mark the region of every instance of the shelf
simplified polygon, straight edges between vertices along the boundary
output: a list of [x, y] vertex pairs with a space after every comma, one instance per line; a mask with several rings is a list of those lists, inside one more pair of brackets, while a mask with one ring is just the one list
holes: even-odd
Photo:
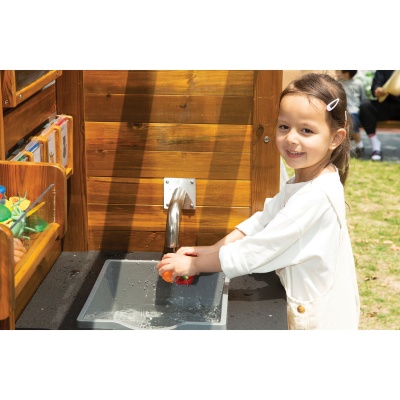
[[[20, 239], [28, 241], [27, 252], [15, 267], [14, 265], [13, 254], [13, 233], [10, 229], [16, 227], [12, 223], [9, 227], [0, 223], [0, 247], [2, 259], [1, 264], [1, 287], [8, 287], [6, 283], [10, 281], [10, 271], [14, 274], [13, 279], [12, 309], [12, 318], [17, 319], [62, 251], [61, 240], [64, 236], [66, 231], [66, 208], [67, 178], [66, 169], [58, 164], [47, 163], [0, 161], [0, 184], [6, 187], [6, 194], [8, 198], [17, 195], [25, 197], [32, 202], [26, 212], [26, 222], [28, 227], [36, 227], [34, 232], [30, 231], [20, 231], [17, 236], [21, 234], [28, 237]], [[40, 229], [33, 222], [43, 222]], [[0, 322], [0, 328], [8, 325]], [[10, 330], [13, 322], [9, 322]], [[38, 221], [33, 221], [36, 217]], [[3, 314], [7, 313], [3, 309]]]

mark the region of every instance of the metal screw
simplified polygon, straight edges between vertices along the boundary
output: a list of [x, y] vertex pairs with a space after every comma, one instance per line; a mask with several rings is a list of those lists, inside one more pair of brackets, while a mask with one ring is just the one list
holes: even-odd
[[194, 208], [194, 204], [192, 202], [190, 205], [190, 208], [194, 209], [192, 208]]
[[169, 184], [169, 180], [166, 180], [165, 183], [168, 184]]
[[192, 180], [190, 180], [190, 184], [194, 184], [194, 181]]
[[9, 102], [9, 100], [7, 99], [4, 101], [5, 102], [3, 103], [7, 105]]
[[267, 143], [270, 141], [270, 138], [267, 136], [264, 137], [264, 142]]

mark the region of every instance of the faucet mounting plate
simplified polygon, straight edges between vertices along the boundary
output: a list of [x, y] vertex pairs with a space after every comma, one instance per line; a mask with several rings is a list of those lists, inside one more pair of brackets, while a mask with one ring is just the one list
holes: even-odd
[[168, 209], [168, 206], [173, 194], [174, 190], [180, 187], [186, 191], [187, 195], [184, 202], [183, 207], [184, 210], [194, 210], [196, 207], [196, 178], [164, 178], [164, 209]]

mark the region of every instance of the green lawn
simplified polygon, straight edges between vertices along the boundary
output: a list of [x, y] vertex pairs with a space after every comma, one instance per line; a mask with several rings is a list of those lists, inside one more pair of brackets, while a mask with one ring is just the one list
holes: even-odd
[[400, 219], [400, 164], [396, 163], [367, 161], [351, 159], [350, 172], [345, 188], [346, 201], [349, 205], [347, 220], [355, 257], [361, 301], [361, 320], [360, 329], [400, 329], [400, 265], [399, 261], [400, 247], [400, 237], [399, 233]]
[[[379, 162], [351, 159], [349, 176], [346, 182], [345, 192], [347, 207], [347, 222], [352, 243], [356, 266], [361, 302], [361, 314], [360, 329], [400, 329], [400, 229], [400, 163]], [[288, 167], [289, 176], [293, 174], [292, 170]]]

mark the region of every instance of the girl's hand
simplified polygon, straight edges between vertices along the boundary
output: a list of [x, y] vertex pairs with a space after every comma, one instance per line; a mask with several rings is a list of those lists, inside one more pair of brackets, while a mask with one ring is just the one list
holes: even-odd
[[174, 253], [166, 253], [157, 266], [160, 277], [167, 271], [172, 271], [172, 278], [174, 279], [179, 276], [190, 276], [197, 275], [198, 273], [196, 268], [197, 258], [192, 256], [188, 256], [180, 254]]
[[13, 239], [14, 249], [14, 266], [19, 262], [26, 253], [26, 249], [20, 239], [15, 238]]

